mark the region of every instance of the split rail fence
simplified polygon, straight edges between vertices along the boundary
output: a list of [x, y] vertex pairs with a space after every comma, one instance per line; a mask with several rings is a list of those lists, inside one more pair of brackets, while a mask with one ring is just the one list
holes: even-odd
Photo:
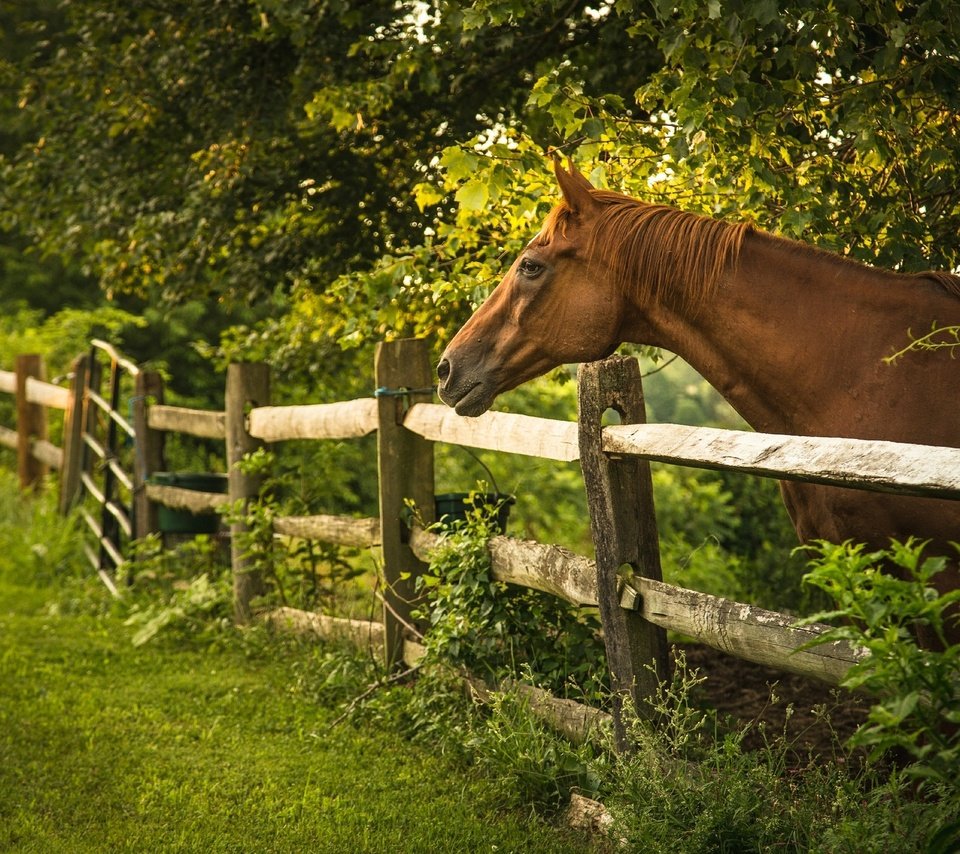
[[[737, 657], [836, 684], [863, 653], [841, 642], [807, 648], [826, 626], [796, 627], [791, 616], [662, 583], [649, 460], [907, 495], [960, 499], [960, 449], [861, 440], [773, 435], [647, 423], [637, 360], [616, 357], [580, 367], [578, 423], [496, 412], [469, 419], [431, 402], [433, 377], [427, 343], [417, 339], [379, 344], [375, 360], [375, 397], [333, 403], [291, 406], [270, 406], [270, 373], [263, 364], [232, 364], [227, 371], [224, 412], [164, 406], [161, 377], [129, 363], [99, 340], [75, 365], [70, 390], [45, 383], [37, 356], [20, 356], [14, 372], [0, 372], [0, 391], [17, 395], [17, 429], [0, 428], [0, 443], [17, 449], [21, 484], [34, 488], [47, 467], [61, 471], [61, 507], [65, 510], [85, 498], [99, 505], [99, 514], [82, 511], [96, 546], [87, 550], [91, 563], [114, 593], [116, 571], [131, 540], [156, 530], [157, 505], [198, 513], [214, 511], [226, 502], [255, 501], [261, 481], [235, 466], [244, 455], [264, 445], [293, 439], [344, 440], [377, 433], [379, 517], [362, 519], [332, 515], [276, 518], [275, 535], [380, 549], [385, 580], [383, 622], [354, 621], [284, 608], [265, 615], [270, 622], [380, 646], [388, 664], [413, 663], [423, 652], [409, 631], [415, 583], [440, 535], [420, 527], [408, 530], [404, 502], [412, 499], [427, 527], [434, 515], [434, 442], [440, 442], [582, 464], [596, 555], [595, 561], [556, 546], [496, 535], [489, 543], [495, 579], [555, 594], [575, 604], [599, 608], [614, 693], [613, 721], [618, 744], [627, 746], [619, 709], [628, 698], [642, 714], [667, 670], [667, 629]], [[163, 437], [168, 431], [225, 441], [229, 483], [228, 494], [207, 493], [148, 482], [150, 473], [163, 469]], [[252, 619], [250, 600], [263, 590], [263, 579], [239, 546], [242, 522], [230, 526], [236, 617], [241, 622]], [[62, 450], [47, 441], [45, 407], [65, 410]], [[587, 725], [590, 715], [560, 713], [560, 717]], [[609, 409], [618, 412], [620, 425], [602, 426]]]

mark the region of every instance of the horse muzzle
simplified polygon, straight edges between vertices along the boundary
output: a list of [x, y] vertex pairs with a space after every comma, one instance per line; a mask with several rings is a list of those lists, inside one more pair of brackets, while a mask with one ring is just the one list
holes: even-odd
[[479, 416], [489, 409], [494, 397], [484, 379], [473, 370], [457, 370], [445, 355], [438, 364], [437, 369], [439, 398], [447, 405], [453, 407], [458, 415], [473, 417]]

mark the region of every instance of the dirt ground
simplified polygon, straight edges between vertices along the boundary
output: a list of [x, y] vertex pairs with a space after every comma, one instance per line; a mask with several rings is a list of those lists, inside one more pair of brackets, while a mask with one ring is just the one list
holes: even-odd
[[[718, 709], [720, 719], [753, 724], [744, 742], [745, 749], [762, 748], [763, 740], [759, 725], [763, 724], [769, 736], [785, 733], [801, 763], [810, 755], [841, 761], [844, 752], [840, 745], [865, 721], [870, 702], [865, 698], [827, 684], [741, 660], [704, 646], [689, 644], [678, 648], [684, 650], [688, 669], [707, 679], [695, 691], [694, 697], [698, 706]], [[791, 704], [793, 708], [788, 720], [787, 709]], [[821, 713], [817, 709], [826, 709], [826, 717]]]

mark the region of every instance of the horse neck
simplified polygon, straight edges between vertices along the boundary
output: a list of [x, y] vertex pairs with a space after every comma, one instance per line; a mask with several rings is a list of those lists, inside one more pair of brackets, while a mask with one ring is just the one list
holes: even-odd
[[[693, 365], [757, 431], [778, 433], [863, 436], [878, 432], [865, 423], [863, 401], [874, 393], [876, 384], [890, 380], [890, 371], [880, 380], [884, 357], [906, 342], [908, 328], [929, 328], [931, 314], [904, 311], [905, 287], [885, 287], [878, 281], [891, 275], [759, 233], [745, 237], [736, 273], [727, 276], [713, 294], [691, 309], [663, 307], [642, 313], [640, 338], [673, 351]], [[924, 293], [932, 287], [917, 279]]]

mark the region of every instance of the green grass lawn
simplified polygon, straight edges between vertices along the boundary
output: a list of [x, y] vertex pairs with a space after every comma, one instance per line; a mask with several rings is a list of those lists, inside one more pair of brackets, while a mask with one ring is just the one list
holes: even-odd
[[[621, 849], [612, 839], [626, 839], [630, 850], [653, 854], [763, 851], [912, 854], [956, 817], [956, 798], [942, 786], [918, 795], [910, 780], [882, 765], [858, 771], [842, 754], [802, 757], [777, 733], [763, 733], [764, 749], [745, 750], [739, 740], [748, 729], [727, 729], [690, 702], [697, 680], [682, 672], [660, 700], [660, 726], [635, 728], [636, 752], [617, 757], [600, 744], [575, 747], [547, 731], [509, 691], [481, 712], [437, 672], [377, 692], [340, 723], [345, 706], [361, 696], [376, 671], [367, 660], [257, 628], [238, 630], [229, 621], [229, 576], [188, 590], [218, 594], [219, 610], [188, 614], [139, 647], [132, 640], [175, 602], [190, 602], [140, 562], [142, 575], [123, 606], [114, 602], [79, 555], [79, 533], [45, 501], [25, 500], [0, 467], [0, 854], [8, 852], [568, 852]], [[597, 793], [616, 819], [611, 840], [588, 840], [543, 818], [564, 807], [572, 789]], [[179, 553], [165, 555], [162, 571], [182, 583], [197, 570]]]
[[404, 740], [399, 733], [345, 724], [329, 728], [339, 710], [320, 706], [292, 689], [313, 651], [303, 645], [227, 639], [209, 647], [156, 643], [136, 648], [119, 615], [78, 613], [51, 605], [55, 590], [14, 579], [0, 567], [0, 852], [186, 851], [296, 852], [587, 851], [586, 841], [529, 815], [502, 811], [498, 780], [464, 772], [463, 766]]

